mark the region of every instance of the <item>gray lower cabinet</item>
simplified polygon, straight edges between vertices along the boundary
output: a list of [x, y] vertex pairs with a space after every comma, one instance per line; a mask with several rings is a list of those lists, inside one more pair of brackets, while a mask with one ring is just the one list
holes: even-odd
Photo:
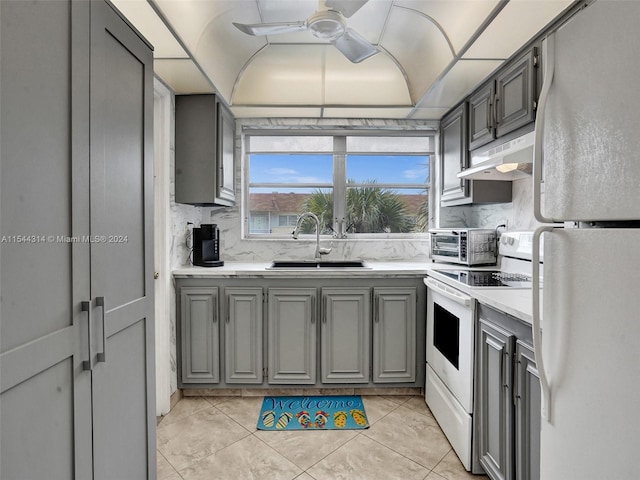
[[2, 72], [0, 121], [2, 150], [0, 201], [1, 267], [0, 412], [0, 479], [156, 479], [154, 331], [153, 310], [153, 188], [152, 165], [153, 135], [153, 58], [151, 49], [106, 1], [56, 1], [0, 2]]
[[377, 287], [373, 289], [374, 297], [373, 328], [373, 381], [377, 383], [402, 382], [416, 381], [416, 344], [415, 340], [417, 309], [417, 303], [416, 288], [408, 287]]
[[219, 324], [218, 287], [187, 287], [181, 289], [180, 295], [181, 315], [181, 330], [180, 341], [183, 360], [180, 373], [181, 383], [218, 383], [220, 378], [219, 357]]
[[540, 391], [533, 349], [531, 345], [531, 328], [519, 320], [480, 304], [476, 370], [476, 400], [475, 404], [476, 430], [480, 461], [488, 476], [493, 480], [539, 480], [540, 408]]
[[539, 376], [536, 366], [534, 352], [530, 346], [519, 340], [516, 343], [516, 368], [514, 373], [515, 389], [515, 457], [516, 476], [517, 480], [536, 480], [540, 478], [540, 444], [541, 396]]
[[481, 465], [493, 480], [505, 480], [513, 478], [513, 408], [511, 392], [512, 360], [515, 337], [499, 327], [493, 326], [481, 320], [479, 334], [480, 341], [479, 358], [480, 412], [479, 418], [481, 432], [479, 446]]
[[268, 384], [316, 384], [316, 355], [317, 333], [316, 323], [317, 311], [317, 288], [268, 288], [268, 350]]
[[229, 384], [239, 383], [256, 384], [262, 384], [263, 378], [263, 289], [259, 287], [233, 287], [225, 289], [225, 315], [224, 339], [225, 354], [225, 381]]
[[323, 383], [368, 383], [370, 375], [370, 316], [371, 294], [370, 288], [322, 288], [321, 335], [320, 343], [321, 347], [321, 377]]
[[380, 277], [335, 278], [285, 277], [280, 276], [271, 278], [252, 277], [224, 278], [177, 278], [178, 320], [178, 367], [180, 388], [223, 388], [284, 386], [381, 387], [387, 386], [422, 387], [424, 381], [425, 327], [419, 319], [425, 317], [426, 293], [421, 277], [388, 278]]

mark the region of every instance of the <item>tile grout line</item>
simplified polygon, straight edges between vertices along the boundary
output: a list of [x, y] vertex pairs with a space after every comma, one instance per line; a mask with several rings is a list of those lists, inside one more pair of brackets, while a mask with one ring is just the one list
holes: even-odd
[[403, 454], [403, 453], [399, 452], [371, 437], [367, 436], [366, 435], [367, 439], [368, 439], [393, 452], [396, 454], [401, 456], [411, 462], [428, 471], [427, 476], [432, 472], [433, 472], [433, 468], [430, 468], [419, 463]]

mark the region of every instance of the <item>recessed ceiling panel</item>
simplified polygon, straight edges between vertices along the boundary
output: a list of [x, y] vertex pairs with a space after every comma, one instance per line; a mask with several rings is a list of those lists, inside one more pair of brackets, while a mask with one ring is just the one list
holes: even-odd
[[402, 119], [407, 118], [412, 109], [410, 108], [324, 108], [322, 118], [369, 118], [392, 119]]
[[411, 95], [414, 100], [419, 99], [431, 86], [453, 59], [453, 55], [446, 39], [437, 26], [428, 18], [406, 9], [393, 8], [381, 44], [397, 61], [404, 68], [404, 72], [407, 78]]
[[[216, 0], [212, 1], [192, 0], [152, 0], [160, 9], [169, 22], [184, 42], [189, 50], [194, 52], [203, 33], [213, 23], [218, 26], [221, 22], [229, 23], [229, 18], [241, 23], [261, 23], [256, 0]], [[231, 43], [233, 38], [227, 38], [228, 47]]]
[[548, 24], [572, 4], [574, 0], [511, 0], [469, 50], [464, 54], [464, 58], [496, 58], [507, 59], [537, 34]]
[[327, 45], [325, 61], [325, 105], [347, 105], [351, 106], [366, 105], [412, 106], [411, 100], [405, 79], [401, 71], [395, 63], [385, 52], [381, 52], [357, 64], [352, 63], [333, 47]]
[[421, 100], [417, 107], [450, 107], [458, 103], [492, 72], [498, 68], [503, 62], [499, 60], [462, 60], [457, 62], [449, 72], [442, 78], [438, 80]]
[[398, 7], [406, 7], [422, 13], [429, 16], [442, 27], [457, 54], [481, 26], [485, 18], [489, 16], [495, 7], [499, 4], [499, 0], [457, 0], [453, 1], [431, 0], [397, 0], [394, 5]]
[[231, 108], [233, 115], [237, 118], [317, 118], [321, 116], [321, 108], [303, 108], [281, 107], [274, 108], [272, 107], [233, 107]]
[[154, 62], [154, 72], [159, 77], [177, 93], [183, 94], [192, 93], [213, 93], [213, 89], [211, 85], [193, 63], [190, 59], [156, 59]]
[[324, 101], [323, 88], [323, 69], [325, 48], [331, 48], [323, 45], [270, 45], [261, 51], [248, 65], [239, 79], [230, 102], [232, 105], [245, 106], [253, 105], [258, 106], [273, 105], [289, 106], [298, 105], [303, 106], [322, 105]]
[[120, 11], [142, 34], [154, 47], [154, 58], [188, 58], [188, 55], [171, 33], [146, 0], [111, 0]]

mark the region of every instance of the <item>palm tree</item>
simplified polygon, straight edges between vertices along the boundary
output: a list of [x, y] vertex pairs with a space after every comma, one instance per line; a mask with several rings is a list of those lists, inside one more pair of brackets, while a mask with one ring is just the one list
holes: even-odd
[[[347, 189], [347, 212], [346, 225], [354, 232], [366, 233], [399, 232], [409, 232], [413, 230], [415, 223], [407, 212], [407, 208], [400, 195], [391, 190], [380, 187], [369, 186], [365, 187], [355, 187]], [[311, 194], [305, 203], [305, 209], [316, 214], [320, 220], [322, 225], [330, 225], [333, 214], [333, 199], [331, 194], [317, 190]], [[367, 180], [366, 183], [375, 184], [375, 181]], [[352, 179], [347, 183], [355, 183]]]

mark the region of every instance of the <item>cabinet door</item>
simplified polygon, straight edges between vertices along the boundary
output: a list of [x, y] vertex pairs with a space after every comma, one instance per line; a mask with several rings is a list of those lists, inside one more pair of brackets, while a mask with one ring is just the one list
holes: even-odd
[[370, 288], [322, 288], [321, 334], [321, 374], [323, 383], [368, 383], [370, 374]]
[[216, 160], [218, 168], [217, 197], [217, 203], [232, 205], [235, 201], [234, 175], [235, 175], [234, 161], [235, 145], [235, 121], [233, 116], [219, 100], [216, 101], [217, 111], [217, 145]]
[[521, 480], [540, 480], [540, 419], [541, 397], [539, 377], [536, 367], [534, 352], [530, 346], [518, 340], [516, 344], [516, 364], [514, 392], [515, 402], [515, 420], [516, 479]]
[[458, 178], [457, 173], [468, 167], [467, 128], [467, 104], [463, 103], [442, 120], [440, 133], [441, 137], [441, 177], [440, 181], [441, 203], [445, 206], [449, 201], [458, 204], [468, 196], [468, 182]]
[[514, 336], [494, 325], [487, 323], [481, 319], [479, 335], [478, 364], [477, 370], [479, 386], [479, 397], [475, 400], [480, 403], [477, 409], [479, 417], [479, 448], [480, 462], [491, 478], [495, 480], [509, 480], [513, 478], [513, 421], [512, 386], [512, 363]]
[[490, 142], [495, 138], [495, 132], [493, 124], [494, 83], [493, 80], [469, 98], [469, 150], [473, 150]]
[[263, 383], [263, 355], [262, 347], [263, 315], [262, 288], [225, 288], [225, 295], [225, 374], [225, 383]]
[[98, 344], [97, 362], [93, 370], [93, 410], [94, 476], [95, 480], [119, 478], [155, 478], [155, 359], [153, 252], [153, 57], [151, 49], [107, 2], [97, 1], [91, 3], [91, 99], [90, 144], [91, 234], [96, 240], [91, 245], [91, 277], [92, 315], [96, 320]]
[[181, 313], [180, 323], [181, 339], [181, 379], [183, 384], [214, 383], [219, 383], [219, 332], [218, 309], [218, 287], [183, 287], [180, 291]]
[[88, 140], [89, 136], [88, 94], [89, 90], [89, 2], [67, 1], [50, 2], [19, 2], [0, 1], [1, 66], [2, 70], [0, 113], [1, 158], [0, 217], [1, 285], [0, 318], [0, 479], [92, 479], [91, 371], [82, 369], [91, 361], [88, 336], [89, 312], [82, 309], [82, 302], [90, 299], [89, 243], [66, 240], [89, 234]]
[[176, 115], [175, 122], [175, 194], [176, 202], [197, 205], [233, 205], [235, 200], [234, 181], [234, 155], [235, 125], [232, 115], [214, 94], [200, 94], [198, 95], [176, 95], [175, 102]]
[[386, 288], [374, 288], [373, 337], [373, 381], [378, 383], [401, 382], [415, 382], [416, 368], [416, 289], [411, 287], [388, 287]]
[[499, 137], [516, 129], [534, 121], [535, 117], [534, 107], [535, 103], [536, 87], [535, 83], [537, 60], [537, 50], [534, 48], [518, 60], [509, 68], [500, 74], [496, 80], [496, 95], [495, 99], [496, 119], [496, 135]]
[[273, 384], [316, 384], [316, 347], [317, 337], [316, 328], [317, 306], [316, 302], [317, 296], [317, 288], [270, 288], [268, 292], [268, 327], [269, 331], [268, 352], [268, 383]]

